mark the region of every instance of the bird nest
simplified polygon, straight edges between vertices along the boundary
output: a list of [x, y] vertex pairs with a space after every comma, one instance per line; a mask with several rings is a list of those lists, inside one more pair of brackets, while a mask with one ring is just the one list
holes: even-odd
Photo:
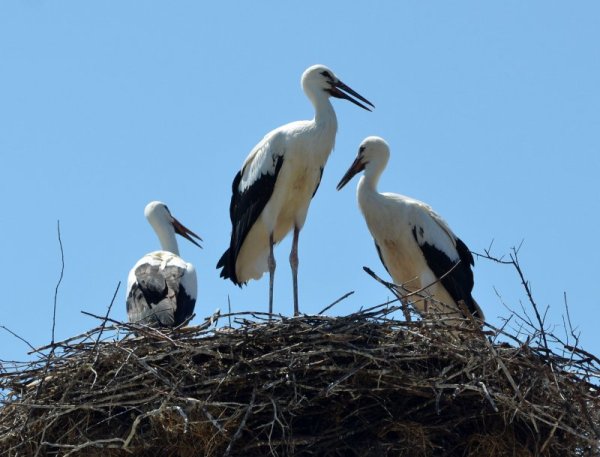
[[[202, 325], [166, 332], [104, 319], [101, 325], [83, 335], [37, 350], [39, 361], [24, 365], [4, 366], [0, 378], [5, 398], [0, 413], [0, 454], [12, 456], [63, 455], [112, 456], [479, 456], [598, 456], [600, 431], [599, 359], [574, 346], [556, 353], [534, 339], [501, 344], [495, 340], [500, 331], [467, 328], [450, 337], [445, 326], [424, 320], [409, 322], [392, 317], [394, 308], [383, 306], [342, 317], [309, 316], [269, 319], [257, 313], [214, 316]], [[228, 319], [233, 327], [216, 325]]]

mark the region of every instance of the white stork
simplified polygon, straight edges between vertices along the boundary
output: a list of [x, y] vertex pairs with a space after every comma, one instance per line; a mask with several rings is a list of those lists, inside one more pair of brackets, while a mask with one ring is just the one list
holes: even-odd
[[474, 283], [471, 267], [475, 262], [468, 248], [452, 231], [445, 221], [427, 204], [406, 196], [390, 193], [379, 193], [376, 187], [389, 158], [389, 146], [381, 137], [367, 137], [361, 144], [357, 157], [337, 186], [338, 191], [348, 183], [354, 175], [364, 170], [357, 187], [357, 201], [372, 235], [381, 261], [397, 285], [401, 285], [408, 291], [422, 291], [421, 296], [427, 298], [413, 301], [415, 307], [421, 314], [431, 314], [453, 325], [459, 324], [456, 320], [466, 318], [458, 303], [462, 301], [470, 313], [479, 320], [484, 320], [484, 314], [471, 294]]
[[140, 259], [129, 272], [127, 290], [127, 311], [130, 322], [137, 322], [149, 325], [163, 327], [173, 327], [181, 324], [192, 315], [195, 305], [197, 290], [197, 281], [195, 268], [191, 263], [187, 263], [180, 257], [175, 234], [179, 234], [201, 248], [194, 238], [202, 241], [200, 237], [186, 227], [173, 217], [165, 204], [158, 201], [152, 201], [145, 208], [145, 215], [158, 237], [161, 245], [162, 250], [149, 253]]
[[217, 263], [217, 268], [222, 268], [220, 275], [241, 286], [251, 279], [258, 279], [268, 270], [270, 275], [269, 292], [269, 313], [273, 312], [273, 286], [275, 266], [273, 245], [281, 241], [293, 228], [293, 238], [290, 260], [293, 278], [294, 316], [299, 314], [298, 303], [297, 270], [298, 266], [298, 237], [306, 218], [310, 201], [317, 191], [325, 165], [334, 145], [337, 128], [337, 118], [330, 100], [331, 96], [348, 100], [366, 110], [371, 110], [359, 101], [374, 107], [372, 103], [340, 81], [332, 71], [323, 65], [313, 65], [302, 74], [301, 83], [303, 90], [314, 106], [315, 116], [313, 120], [297, 121], [282, 126], [268, 133], [252, 150], [233, 180], [230, 213], [232, 228], [230, 245]]

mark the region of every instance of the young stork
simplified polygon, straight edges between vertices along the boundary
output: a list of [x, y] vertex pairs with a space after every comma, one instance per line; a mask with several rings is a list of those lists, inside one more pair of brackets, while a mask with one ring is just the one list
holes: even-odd
[[179, 234], [197, 246], [201, 247], [195, 239], [202, 241], [200, 237], [186, 227], [173, 217], [165, 204], [158, 201], [152, 201], [145, 208], [144, 214], [158, 236], [162, 250], [149, 253], [140, 259], [129, 272], [127, 290], [127, 311], [130, 322], [137, 322], [149, 325], [163, 327], [174, 327], [183, 323], [193, 312], [195, 305], [197, 290], [196, 272], [193, 265], [184, 261], [180, 256], [175, 234]]
[[305, 93], [314, 106], [315, 116], [313, 120], [297, 121], [282, 126], [268, 133], [251, 151], [233, 181], [230, 214], [232, 229], [230, 245], [217, 263], [217, 268], [222, 268], [220, 275], [241, 286], [251, 279], [258, 279], [269, 270], [269, 313], [273, 313], [273, 290], [275, 263], [273, 247], [293, 229], [293, 239], [290, 260], [293, 278], [294, 316], [299, 314], [297, 277], [298, 261], [298, 237], [306, 218], [310, 201], [317, 191], [326, 162], [333, 148], [337, 129], [337, 118], [329, 97], [334, 97], [348, 100], [366, 110], [371, 110], [360, 101], [374, 108], [373, 104], [346, 85], [329, 69], [322, 65], [313, 65], [302, 74], [301, 84]]
[[474, 283], [471, 267], [474, 263], [472, 255], [467, 247], [452, 231], [445, 221], [427, 204], [403, 195], [377, 192], [377, 184], [390, 156], [388, 144], [380, 137], [368, 137], [361, 143], [357, 157], [337, 186], [338, 191], [345, 186], [354, 175], [364, 170], [357, 187], [358, 204], [373, 237], [380, 259], [396, 284], [410, 291], [421, 290], [425, 300], [414, 299], [414, 306], [421, 314], [430, 314], [446, 320], [450, 325], [458, 325], [457, 320], [466, 318], [458, 302], [462, 301], [470, 313], [479, 320], [484, 320], [484, 314], [471, 294]]

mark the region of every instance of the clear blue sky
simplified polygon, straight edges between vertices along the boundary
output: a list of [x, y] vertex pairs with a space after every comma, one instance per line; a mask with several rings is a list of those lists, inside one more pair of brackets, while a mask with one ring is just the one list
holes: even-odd
[[[205, 238], [203, 251], [181, 239], [182, 256], [197, 265], [199, 282], [196, 323], [217, 308], [226, 309], [229, 295], [234, 310], [267, 310], [268, 277], [240, 289], [220, 278], [214, 265], [228, 244], [230, 229], [228, 214], [231, 181], [251, 148], [266, 132], [286, 122], [313, 117], [312, 107], [299, 87], [300, 74], [310, 65], [321, 62], [377, 106], [372, 114], [342, 100], [334, 100], [339, 122], [338, 138], [300, 239], [300, 303], [302, 312], [315, 313], [351, 289], [357, 292], [331, 311], [342, 315], [386, 300], [390, 294], [361, 270], [364, 264], [386, 277], [355, 201], [356, 180], [339, 193], [334, 187], [355, 156], [360, 141], [368, 135], [382, 135], [392, 147], [392, 157], [379, 189], [406, 194], [430, 203], [473, 251], [482, 252], [494, 239], [493, 252], [500, 256], [524, 240], [519, 257], [539, 304], [551, 306], [548, 320], [562, 327], [563, 293], [567, 294], [573, 323], [580, 329], [585, 349], [600, 354], [599, 212], [600, 136], [600, 3], [589, 1], [418, 2], [248, 2], [68, 1], [24, 0], [0, 2], [0, 189], [3, 207], [0, 213], [0, 239], [2, 244], [0, 322], [37, 346], [50, 341], [53, 296], [61, 265], [55, 224], [60, 219], [66, 266], [58, 297], [56, 339], [80, 333], [98, 324], [79, 310], [103, 314], [119, 281], [123, 281], [112, 316], [125, 320], [124, 290], [127, 273], [140, 256], [159, 247], [158, 242], [142, 214], [147, 201], [165, 200], [176, 217]], [[510, 269], [478, 259], [475, 268], [475, 295], [492, 324], [509, 315], [495, 291], [512, 307], [528, 306], [516, 274]], [[275, 311], [291, 315], [291, 276], [288, 262], [289, 238], [277, 248]], [[24, 359], [27, 346], [0, 330], [0, 359]]]

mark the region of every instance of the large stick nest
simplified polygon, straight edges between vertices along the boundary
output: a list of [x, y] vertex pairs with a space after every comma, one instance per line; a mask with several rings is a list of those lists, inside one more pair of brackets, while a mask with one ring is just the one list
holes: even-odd
[[387, 308], [379, 308], [342, 317], [309, 316], [266, 320], [257, 314], [235, 315], [236, 328], [217, 328], [214, 322], [166, 333], [150, 329], [127, 325], [107, 322], [89, 332], [43, 349], [37, 362], [5, 368], [0, 380], [6, 396], [0, 411], [0, 454], [12, 456], [57, 455], [122, 456], [313, 456], [587, 456], [598, 455], [600, 411], [598, 358], [575, 348], [561, 355], [527, 341], [520, 344], [497, 343], [474, 327], [451, 337], [446, 327], [428, 321], [408, 322], [392, 319]]

